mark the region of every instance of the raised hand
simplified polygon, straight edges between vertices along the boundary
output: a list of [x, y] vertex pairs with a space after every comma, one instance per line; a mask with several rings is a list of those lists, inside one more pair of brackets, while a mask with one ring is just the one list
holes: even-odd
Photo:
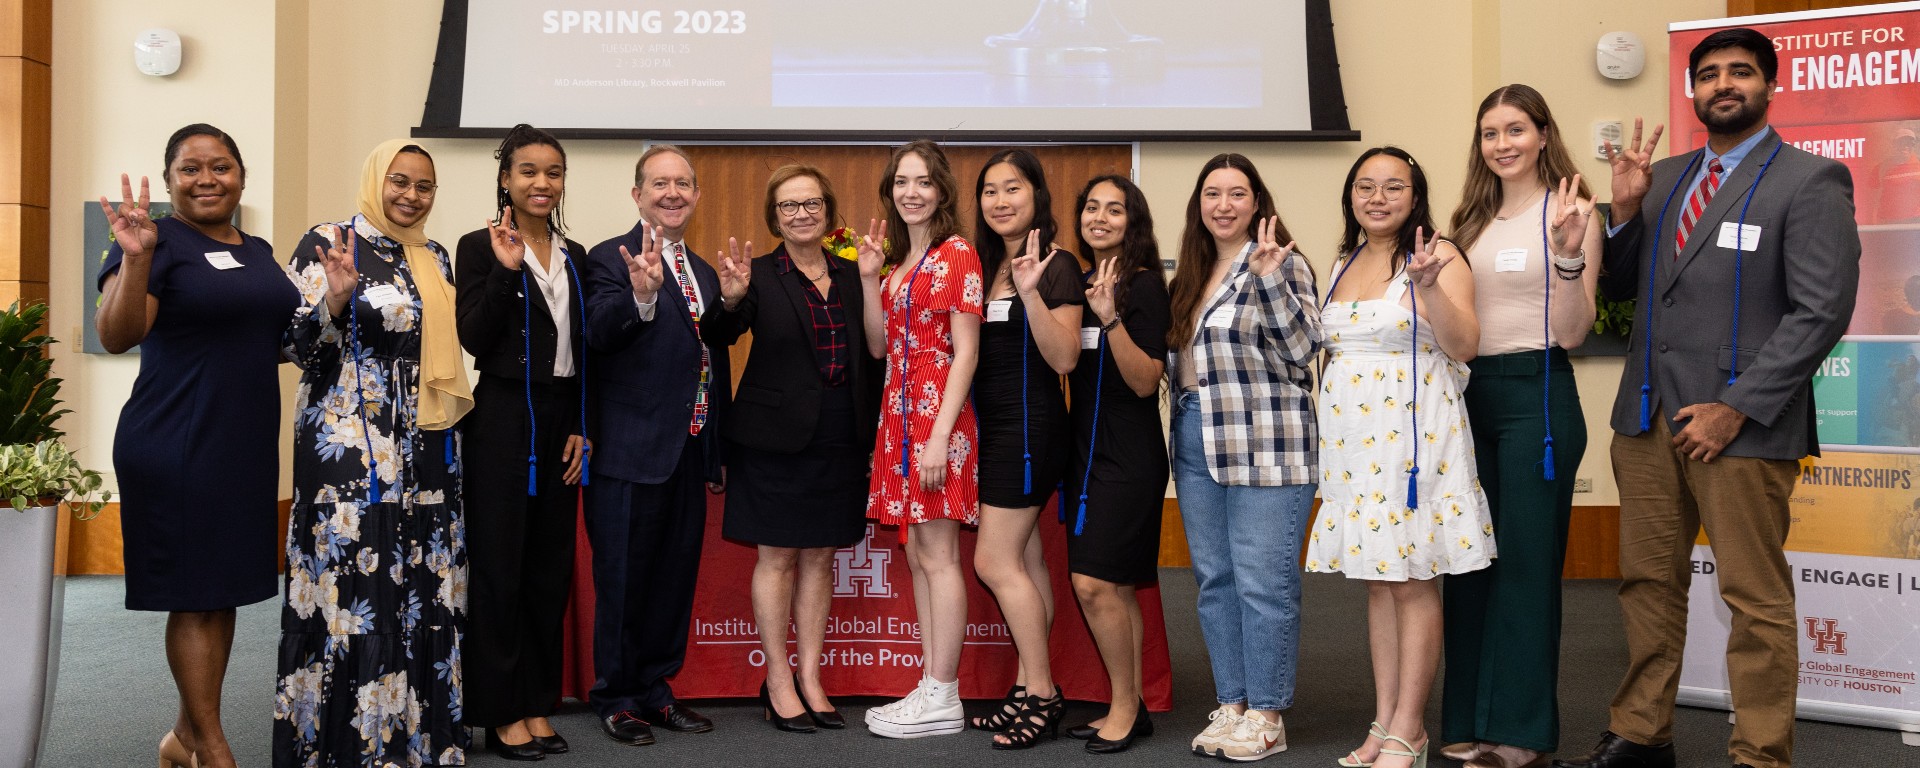
[[325, 251], [318, 245], [314, 246], [318, 258], [323, 266], [327, 280], [326, 302], [330, 313], [336, 316], [345, 310], [358, 285], [357, 260], [357, 238], [351, 228], [338, 228], [336, 241]]
[[111, 205], [107, 197], [103, 196], [98, 200], [110, 226], [114, 239], [123, 248], [123, 260], [132, 260], [150, 255], [157, 244], [157, 226], [150, 216], [149, 180], [144, 175], [141, 179], [139, 195], [136, 202], [129, 175], [121, 174], [123, 202], [116, 208]]
[[1578, 198], [1582, 175], [1576, 174], [1570, 179], [1561, 179], [1556, 199], [1557, 203], [1550, 227], [1550, 236], [1553, 255], [1565, 258], [1572, 258], [1572, 253], [1581, 249], [1588, 227], [1594, 204], [1593, 200]]
[[1603, 144], [1610, 163], [1612, 176], [1611, 189], [1614, 217], [1619, 223], [1629, 220], [1639, 212], [1640, 203], [1650, 186], [1653, 155], [1664, 129], [1664, 125], [1656, 125], [1644, 147], [1641, 140], [1644, 120], [1636, 117], [1630, 144], [1624, 148], [1615, 147], [1609, 140]]
[[1416, 288], [1431, 288], [1436, 282], [1442, 271], [1453, 259], [1457, 252], [1439, 253], [1436, 248], [1441, 239], [1437, 234], [1431, 239], [1425, 239], [1424, 227], [1417, 227], [1414, 252], [1410, 256], [1405, 269]]
[[1018, 295], [1024, 298], [1033, 294], [1036, 290], [1039, 281], [1055, 252], [1049, 248], [1044, 257], [1035, 255], [1040, 251], [1039, 242], [1039, 232], [1036, 228], [1028, 233], [1022, 255], [1012, 260], [1009, 266], [1013, 285]]
[[752, 251], [751, 241], [747, 242], [744, 249], [736, 238], [729, 238], [726, 249], [716, 249], [723, 255], [719, 267], [723, 304], [729, 308], [734, 306], [745, 297], [749, 287], [751, 276], [750, 260]]
[[871, 219], [867, 233], [862, 235], [857, 249], [857, 263], [860, 276], [865, 280], [877, 280], [885, 261], [885, 255], [882, 246], [886, 238], [887, 221]]
[[510, 224], [511, 209], [502, 207], [498, 222], [488, 220], [486, 224], [494, 254], [499, 263], [510, 270], [519, 270], [524, 262], [526, 251], [526, 247]]
[[1101, 262], [1096, 268], [1094, 278], [1085, 292], [1088, 308], [1092, 310], [1102, 327], [1112, 321], [1116, 313], [1113, 289], [1117, 271], [1117, 258], [1110, 258]]
[[664, 280], [664, 270], [662, 258], [663, 240], [660, 231], [642, 221], [642, 252], [636, 256], [624, 245], [619, 247], [619, 252], [627, 268], [634, 295], [640, 304], [651, 304]]
[[1257, 245], [1255, 251], [1248, 258], [1248, 269], [1257, 276], [1264, 277], [1272, 273], [1292, 253], [1296, 243], [1291, 241], [1283, 246], [1277, 243], [1278, 217], [1274, 216], [1259, 222]]

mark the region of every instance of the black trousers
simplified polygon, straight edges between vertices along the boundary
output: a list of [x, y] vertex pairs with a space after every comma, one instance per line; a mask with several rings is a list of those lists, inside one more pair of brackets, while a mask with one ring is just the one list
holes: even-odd
[[690, 438], [685, 442], [678, 465], [666, 482], [657, 484], [635, 483], [608, 478], [596, 479], [586, 491], [586, 523], [591, 544], [596, 595], [594, 637], [595, 680], [588, 702], [603, 718], [624, 710], [657, 710], [675, 702], [666, 680], [683, 667], [705, 524], [704, 471], [700, 442]]
[[475, 392], [475, 408], [463, 422], [467, 466], [463, 484], [469, 559], [468, 627], [463, 646], [464, 714], [468, 726], [493, 727], [550, 714], [561, 699], [563, 626], [575, 551], [578, 487], [562, 483], [567, 464], [561, 460], [568, 436], [581, 432], [579, 389], [573, 380], [532, 387], [531, 400], [537, 426], [531, 448], [538, 461], [533, 470], [539, 494], [529, 496], [528, 392], [519, 381], [483, 375]]

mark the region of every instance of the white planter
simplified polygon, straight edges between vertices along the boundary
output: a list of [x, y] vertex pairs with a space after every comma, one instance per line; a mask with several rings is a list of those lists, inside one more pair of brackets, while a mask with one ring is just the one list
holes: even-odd
[[36, 767], [44, 734], [52, 716], [58, 666], [65, 576], [58, 549], [59, 522], [65, 511], [59, 507], [34, 507], [23, 511], [0, 505], [0, 650], [0, 697], [0, 755], [0, 766]]

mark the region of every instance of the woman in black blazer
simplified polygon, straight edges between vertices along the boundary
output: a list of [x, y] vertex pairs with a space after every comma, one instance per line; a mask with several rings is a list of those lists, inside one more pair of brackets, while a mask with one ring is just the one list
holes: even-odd
[[468, 627], [463, 654], [466, 723], [491, 729], [488, 748], [508, 759], [533, 760], [569, 749], [546, 720], [561, 696], [563, 620], [574, 553], [578, 484], [586, 483], [590, 451], [581, 386], [584, 358], [581, 287], [574, 259], [587, 253], [578, 243], [564, 238], [561, 208], [566, 172], [565, 151], [549, 133], [524, 124], [513, 127], [497, 151], [499, 220], [461, 237], [456, 252], [456, 294], [459, 337], [480, 372], [473, 411], [464, 424], [464, 476], [469, 564]]
[[[830, 255], [821, 243], [836, 217], [835, 197], [825, 176], [812, 166], [788, 165], [775, 170], [767, 185], [765, 223], [783, 242], [770, 253], [750, 260], [751, 244], [730, 240], [720, 267], [722, 300], [701, 323], [714, 345], [729, 345], [750, 330], [754, 341], [726, 423], [730, 475], [723, 534], [759, 546], [751, 597], [769, 672], [760, 694], [767, 717], [781, 730], [805, 732], [845, 725], [820, 684], [820, 663], [831, 594], [833, 551], [864, 538], [868, 458], [878, 418], [879, 361], [869, 356], [860, 314], [863, 296], [856, 264]], [[797, 630], [798, 670], [788, 666], [787, 632], [790, 617]]]

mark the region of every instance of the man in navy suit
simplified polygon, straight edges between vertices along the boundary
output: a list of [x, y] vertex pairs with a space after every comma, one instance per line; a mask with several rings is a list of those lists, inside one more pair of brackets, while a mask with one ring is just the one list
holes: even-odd
[[585, 334], [594, 356], [586, 368], [595, 429], [594, 482], [587, 489], [585, 514], [591, 545], [596, 596], [594, 642], [596, 681], [588, 697], [609, 736], [625, 744], [653, 744], [652, 726], [693, 733], [712, 730], [711, 720], [677, 703], [666, 681], [684, 662], [705, 520], [702, 484], [717, 494], [724, 484], [718, 427], [730, 386], [727, 349], [711, 347], [701, 336], [699, 318], [720, 294], [717, 271], [684, 248], [683, 237], [700, 195], [689, 157], [671, 145], [653, 145], [638, 160], [633, 195], [641, 220], [631, 231], [592, 247], [585, 266]]

